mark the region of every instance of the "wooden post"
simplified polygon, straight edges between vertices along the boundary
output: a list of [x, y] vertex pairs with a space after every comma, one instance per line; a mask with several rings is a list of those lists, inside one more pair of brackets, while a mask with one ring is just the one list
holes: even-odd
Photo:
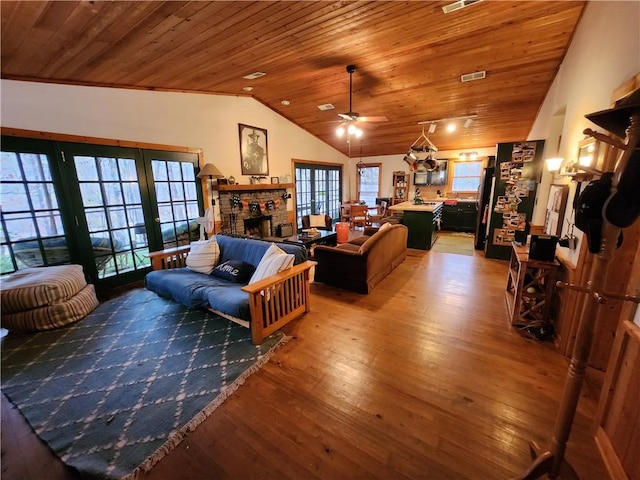
[[[537, 444], [531, 442], [531, 451], [537, 456], [531, 466], [514, 480], [532, 480], [547, 473], [549, 479], [564, 478], [577, 478], [576, 472], [563, 460], [574, 419], [593, 339], [594, 328], [600, 304], [606, 301], [603, 293], [609, 263], [614, 254], [620, 230], [609, 223], [603, 213], [603, 223], [601, 244], [586, 288], [579, 287], [575, 289], [588, 294], [584, 301], [572, 357], [568, 371], [549, 452], [541, 452]], [[636, 109], [630, 116], [630, 125], [627, 131], [627, 143], [619, 160], [616, 164], [610, 192], [615, 193], [623, 173], [640, 141], [640, 110]], [[604, 135], [598, 135], [599, 139], [619, 148], [620, 143]], [[584, 132], [592, 135], [591, 129]]]

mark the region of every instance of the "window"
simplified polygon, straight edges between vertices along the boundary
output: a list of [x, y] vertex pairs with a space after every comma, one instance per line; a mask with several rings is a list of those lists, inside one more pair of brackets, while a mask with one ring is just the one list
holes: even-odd
[[477, 192], [481, 179], [483, 163], [482, 161], [454, 161], [453, 170], [452, 191], [457, 192]]
[[90, 280], [98, 289], [113, 287], [142, 279], [150, 268], [149, 252], [187, 243], [200, 237], [196, 220], [202, 207], [202, 194], [197, 176], [198, 154], [88, 144], [41, 141], [24, 138], [2, 137], [2, 167], [0, 171], [0, 274], [7, 274], [24, 268], [74, 263], [81, 264]]
[[[58, 198], [53, 179], [49, 152], [40, 148], [22, 149], [10, 152], [3, 146], [1, 161], [0, 178], [2, 198], [0, 212], [2, 230], [0, 240], [0, 274], [10, 273], [23, 268], [54, 265], [70, 262], [70, 258]], [[41, 146], [37, 141], [35, 146]]]
[[357, 184], [358, 200], [365, 203], [370, 206], [374, 206], [376, 198], [380, 196], [380, 164], [360, 164], [357, 168]]

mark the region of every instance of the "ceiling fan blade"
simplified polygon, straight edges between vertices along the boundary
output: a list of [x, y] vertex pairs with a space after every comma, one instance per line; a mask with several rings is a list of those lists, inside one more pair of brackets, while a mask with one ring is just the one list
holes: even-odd
[[357, 121], [360, 122], [384, 122], [388, 121], [387, 117], [383, 116], [367, 116], [363, 117], [357, 117]]
[[338, 116], [342, 118], [342, 119], [346, 121], [350, 121], [354, 120], [358, 118], [358, 114], [353, 112], [348, 112], [346, 113], [339, 113]]

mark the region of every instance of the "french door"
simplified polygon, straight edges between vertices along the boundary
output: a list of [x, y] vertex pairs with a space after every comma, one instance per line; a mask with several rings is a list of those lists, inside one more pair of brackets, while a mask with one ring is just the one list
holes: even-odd
[[299, 227], [301, 226], [301, 216], [313, 214], [327, 214], [335, 220], [339, 219], [341, 198], [342, 170], [340, 165], [308, 164], [294, 163], [296, 190], [296, 211]]
[[[3, 137], [2, 160], [11, 167], [7, 175], [2, 174], [2, 274], [31, 266], [45, 266], [72, 262], [82, 264], [86, 274], [99, 290], [141, 280], [150, 269], [149, 252], [188, 243], [200, 236], [196, 220], [202, 210], [202, 192], [196, 177], [198, 158], [195, 154], [74, 143], [36, 142], [25, 139], [7, 149]], [[6, 197], [7, 185], [12, 193], [10, 200]]]

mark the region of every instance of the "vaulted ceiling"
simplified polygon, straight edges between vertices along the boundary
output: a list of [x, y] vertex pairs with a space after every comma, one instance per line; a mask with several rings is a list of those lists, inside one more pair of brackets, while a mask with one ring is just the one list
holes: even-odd
[[[445, 14], [442, 9], [452, 1], [282, 1], [231, 2], [173, 1], [47, 1], [1, 2], [1, 72], [3, 78], [74, 84], [234, 95], [249, 95], [347, 155], [349, 151], [346, 140], [335, 135], [339, 113], [349, 112], [349, 75], [345, 69], [348, 64], [357, 65], [353, 77], [353, 110], [364, 116], [385, 116], [389, 121], [366, 125], [364, 137], [351, 141], [351, 156], [404, 154], [421, 133], [419, 122], [473, 116], [472, 125], [449, 134], [440, 122], [429, 138], [441, 150], [489, 147], [497, 143], [525, 139], [569, 45], [586, 1], [481, 1]], [[461, 83], [461, 75], [484, 70], [487, 78]], [[242, 78], [256, 71], [267, 74], [253, 81]], [[318, 106], [332, 103], [334, 110], [321, 111]]]

